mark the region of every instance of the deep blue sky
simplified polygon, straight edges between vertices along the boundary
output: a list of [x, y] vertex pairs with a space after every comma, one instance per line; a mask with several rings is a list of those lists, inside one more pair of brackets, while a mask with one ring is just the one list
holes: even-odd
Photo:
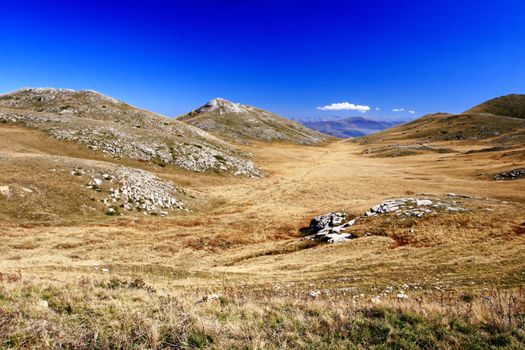
[[[101, 0], [79, 1], [41, 1], [4, 1], [0, 7], [0, 93], [27, 86], [94, 89], [138, 106], [171, 116], [183, 113], [199, 106], [215, 96], [265, 108], [288, 117], [326, 117], [332, 115], [362, 115], [355, 111], [320, 111], [316, 107], [342, 102], [371, 106], [365, 117], [409, 118], [408, 110], [415, 110], [415, 116], [438, 111], [459, 112], [487, 99], [509, 93], [525, 93], [525, 0], [475, 1], [330, 1], [256, 1], [113, 1]], [[405, 112], [392, 112], [392, 108], [405, 108]]]

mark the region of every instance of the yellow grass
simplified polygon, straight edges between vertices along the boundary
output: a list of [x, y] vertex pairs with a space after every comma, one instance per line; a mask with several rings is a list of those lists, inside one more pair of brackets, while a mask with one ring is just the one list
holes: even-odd
[[[254, 348], [281, 347], [307, 347], [308, 343], [320, 341], [320, 332], [333, 324], [339, 328], [363, 308], [374, 307], [369, 300], [391, 287], [395, 295], [408, 284], [409, 303], [401, 304], [392, 297], [386, 297], [388, 307], [412, 305], [427, 317], [435, 307], [437, 314], [447, 314], [453, 310], [438, 303], [442, 295], [453, 293], [455, 301], [465, 293], [479, 296], [495, 289], [508, 290], [522, 286], [525, 280], [525, 180], [491, 182], [490, 175], [499, 171], [525, 166], [523, 162], [487, 154], [430, 153], [398, 158], [377, 158], [363, 155], [361, 146], [340, 140], [321, 147], [258, 143], [244, 148], [256, 155], [256, 163], [267, 173], [263, 179], [243, 178], [191, 173], [170, 167], [159, 167], [137, 162], [106, 158], [80, 147], [48, 139], [36, 131], [0, 125], [0, 157], [3, 167], [0, 184], [40, 189], [57, 203], [47, 208], [41, 197], [37, 202], [39, 215], [22, 199], [16, 198], [18, 211], [32, 213], [17, 219], [8, 200], [0, 198], [0, 271], [3, 275], [0, 313], [19, 308], [28, 313], [17, 317], [15, 333], [24, 338], [38, 326], [38, 302], [48, 286], [60, 305], [70, 300], [78, 308], [70, 312], [47, 310], [42, 318], [53, 324], [54, 331], [43, 327], [49, 347], [56, 347], [56, 339], [79, 324], [71, 321], [71, 315], [83, 315], [92, 322], [98, 321], [106, 333], [121, 315], [130, 324], [120, 324], [117, 335], [125, 338], [108, 340], [109, 334], [99, 334], [109, 344], [130, 344], [135, 321], [141, 323], [138, 347], [157, 347], [166, 327], [187, 327], [212, 335], [214, 347], [248, 345]], [[66, 175], [57, 180], [44, 170], [65, 158], [117, 163], [144, 168], [188, 190], [194, 198], [186, 199], [195, 211], [188, 213], [174, 213], [165, 219], [139, 215], [111, 218], [99, 211], [87, 214], [67, 208], [81, 205], [86, 198], [52, 191], [63, 185], [71, 193], [82, 186]], [[414, 222], [414, 227], [373, 220], [364, 228], [375, 235], [336, 245], [313, 245], [301, 241], [298, 229], [308, 224], [312, 216], [341, 209], [357, 215], [388, 198], [429, 194], [441, 198], [450, 192], [480, 197], [467, 203], [473, 209], [464, 214], [446, 214]], [[269, 333], [256, 337], [257, 329], [262, 330], [274, 310], [289, 325], [276, 331], [274, 344]], [[222, 293], [234, 306], [225, 306], [220, 303], [194, 303], [208, 293]], [[312, 321], [315, 312], [320, 313], [315, 322], [321, 322], [326, 312], [328, 325], [308, 328], [304, 337], [299, 334], [300, 324]], [[468, 322], [483, 322], [491, 312], [472, 310], [479, 315]], [[82, 326], [88, 337], [95, 337], [96, 323]], [[154, 291], [129, 286], [134, 280], [140, 280]], [[103, 285], [113, 279], [125, 283], [113, 289]], [[29, 341], [13, 344], [21, 348], [35, 346]], [[309, 291], [322, 291], [318, 299], [310, 299]], [[443, 144], [456, 149], [473, 147], [456, 144]], [[422, 295], [427, 299], [423, 306], [415, 300]], [[88, 344], [87, 338], [76, 344]], [[22, 297], [32, 287], [34, 292]], [[57, 216], [56, 220], [40, 219]]]

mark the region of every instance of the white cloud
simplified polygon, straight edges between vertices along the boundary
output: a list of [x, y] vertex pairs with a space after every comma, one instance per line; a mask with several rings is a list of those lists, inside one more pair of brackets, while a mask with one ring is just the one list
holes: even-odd
[[413, 114], [415, 114], [415, 111], [413, 110], [409, 110], [408, 113]]
[[380, 108], [379, 107], [375, 107], [376, 112], [377, 111], [380, 111]]
[[391, 111], [396, 112], [403, 112], [406, 110], [403, 108], [395, 108]]
[[327, 105], [322, 107], [317, 107], [318, 110], [330, 111], [349, 110], [359, 111], [362, 113], [364, 113], [370, 110], [370, 106], [361, 105], [357, 105], [347, 102], [342, 102], [340, 103], [332, 103], [331, 105]]

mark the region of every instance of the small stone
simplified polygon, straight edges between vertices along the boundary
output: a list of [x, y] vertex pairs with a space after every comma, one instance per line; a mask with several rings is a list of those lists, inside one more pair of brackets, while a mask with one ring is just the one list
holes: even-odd
[[309, 292], [308, 295], [312, 298], [317, 298], [320, 294], [320, 292], [318, 291], [313, 291], [313, 290]]
[[40, 300], [37, 302], [37, 306], [41, 308], [47, 309], [49, 306], [48, 301], [44, 300]]
[[222, 297], [222, 294], [218, 293], [214, 293], [212, 294], [206, 295], [201, 299], [204, 301], [210, 301], [217, 300]]

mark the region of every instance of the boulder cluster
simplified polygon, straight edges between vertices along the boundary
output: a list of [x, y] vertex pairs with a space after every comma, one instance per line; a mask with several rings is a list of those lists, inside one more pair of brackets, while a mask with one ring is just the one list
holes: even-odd
[[[434, 201], [427, 198], [396, 198], [394, 199], [389, 199], [371, 208], [362, 215], [348, 220], [348, 215], [344, 212], [332, 212], [317, 216], [312, 219], [308, 228], [302, 229], [306, 239], [330, 243], [336, 243], [343, 242], [356, 237], [347, 231], [348, 228], [356, 224], [357, 221], [369, 217], [373, 217], [389, 213], [393, 213], [400, 217], [414, 217], [419, 218], [432, 213], [438, 210], [442, 210], [450, 212], [459, 212], [467, 210], [447, 201]], [[363, 236], [368, 236], [371, 234], [367, 232]]]
[[117, 215], [122, 211], [137, 211], [152, 215], [167, 215], [169, 210], [180, 210], [185, 209], [182, 201], [178, 199], [173, 195], [176, 193], [183, 193], [183, 190], [176, 187], [169, 181], [162, 180], [147, 172], [142, 170], [122, 167], [114, 170], [113, 172], [105, 171], [88, 171], [80, 167], [76, 167], [71, 173], [75, 176], [88, 176], [90, 179], [86, 187], [97, 192], [101, 192], [105, 196], [100, 200], [106, 207], [106, 214], [111, 215]]
[[525, 177], [525, 168], [518, 168], [507, 172], [504, 172], [497, 174], [493, 177], [495, 181], [496, 180], [513, 180]]

